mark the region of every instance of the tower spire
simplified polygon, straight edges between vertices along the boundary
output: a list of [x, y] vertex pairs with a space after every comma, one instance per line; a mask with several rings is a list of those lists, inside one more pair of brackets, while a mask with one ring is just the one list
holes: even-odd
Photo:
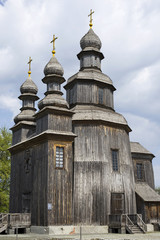
[[91, 8], [90, 12], [91, 13], [87, 16], [90, 17], [90, 22], [89, 25], [91, 29], [93, 25], [92, 22], [93, 21], [92, 16], [94, 12], [94, 10], [93, 12]]
[[55, 40], [59, 38], [54, 36], [56, 35], [53, 35], [53, 40], [49, 43], [53, 43], [53, 48], [52, 52], [53, 56], [54, 56], [56, 52], [55, 51]]
[[32, 60], [30, 56], [29, 58], [29, 63], [28, 61], [29, 67], [29, 71], [28, 72], [30, 78], [31, 72], [31, 62]]

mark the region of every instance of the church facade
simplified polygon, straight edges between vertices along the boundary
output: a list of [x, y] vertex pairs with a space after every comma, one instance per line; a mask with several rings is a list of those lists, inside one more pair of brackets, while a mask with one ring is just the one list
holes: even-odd
[[20, 87], [21, 94], [19, 98], [22, 102], [21, 112], [14, 118], [15, 124], [12, 128], [13, 140], [10, 150], [12, 156], [11, 169], [10, 213], [31, 213], [31, 226], [43, 226], [41, 227], [72, 225], [76, 226], [80, 224], [85, 225], [108, 226], [114, 228], [110, 222], [111, 216], [129, 216], [139, 214], [145, 223], [159, 222], [160, 216], [160, 197], [154, 190], [154, 177], [152, 163], [154, 155], [138, 143], [130, 142], [129, 138], [130, 128], [125, 118], [115, 111], [113, 95], [116, 90], [111, 79], [101, 71], [101, 62], [104, 57], [101, 51], [101, 41], [91, 27], [80, 41], [81, 51], [77, 56], [80, 62], [80, 70], [69, 78], [65, 86], [66, 94], [66, 100], [62, 97], [61, 84], [65, 82], [63, 69], [55, 56], [55, 51], [53, 47], [53, 56], [44, 68], [44, 76], [42, 80], [46, 87], [45, 97], [39, 101], [37, 113], [35, 107], [35, 101], [39, 99], [37, 95], [38, 88], [32, 80], [30, 68], [28, 78]]

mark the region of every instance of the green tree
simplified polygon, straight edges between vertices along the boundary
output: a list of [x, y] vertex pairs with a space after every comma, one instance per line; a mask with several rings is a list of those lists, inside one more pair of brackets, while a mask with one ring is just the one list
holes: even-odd
[[10, 177], [11, 161], [11, 157], [9, 152], [7, 149], [11, 146], [11, 142], [12, 136], [11, 132], [4, 127], [2, 128], [0, 128], [0, 212], [8, 212], [9, 210], [9, 200], [10, 182]]
[[155, 190], [159, 195], [160, 193], [160, 187], [156, 187]]

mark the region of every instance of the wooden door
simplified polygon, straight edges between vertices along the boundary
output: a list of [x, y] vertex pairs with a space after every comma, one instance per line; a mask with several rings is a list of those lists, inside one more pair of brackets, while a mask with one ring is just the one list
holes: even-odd
[[125, 207], [124, 200], [124, 193], [112, 193], [111, 196], [111, 214], [118, 214], [116, 215], [123, 214], [124, 212], [124, 205]]
[[148, 206], [146, 206], [148, 220], [151, 222], [157, 222], [157, 221], [159, 218], [159, 207], [157, 203], [149, 203]]

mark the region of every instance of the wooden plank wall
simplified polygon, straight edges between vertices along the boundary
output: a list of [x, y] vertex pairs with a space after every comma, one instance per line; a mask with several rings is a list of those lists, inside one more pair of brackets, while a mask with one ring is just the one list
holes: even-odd
[[100, 104], [111, 108], [114, 108], [113, 97], [113, 92], [107, 87], [102, 84], [96, 85], [98, 84], [92, 83], [88, 84], [88, 82], [84, 83], [83, 81], [82, 83], [78, 82], [71, 88], [68, 90], [67, 91], [67, 101], [69, 102], [70, 106], [74, 105], [78, 103], [83, 104], [99, 104], [99, 95], [98, 97], [99, 91], [99, 87], [104, 89], [103, 94], [103, 104]]
[[13, 213], [20, 213], [23, 211], [22, 198], [23, 194], [27, 193], [27, 194], [32, 192], [32, 171], [26, 173], [25, 168], [25, 151], [21, 151], [21, 152], [13, 154], [11, 160], [11, 175], [10, 194], [10, 212]]
[[[148, 158], [144, 156], [146, 155], [138, 154], [134, 154], [133, 160], [134, 166], [134, 171], [135, 179], [138, 183], [139, 180], [137, 178], [137, 171], [136, 164], [139, 163], [143, 165], [144, 173], [144, 177], [143, 181], [147, 183], [150, 187], [154, 189], [155, 185], [154, 184], [154, 176], [152, 162], [150, 159], [146, 159]], [[136, 157], [135, 159], [135, 155], [137, 155]]]
[[[89, 124], [82, 124], [78, 123], [74, 125], [74, 132], [79, 136], [75, 139], [74, 148], [74, 223], [77, 224], [81, 222], [85, 224], [94, 224], [103, 225], [107, 224], [107, 215], [111, 213], [111, 193], [124, 193], [125, 203], [125, 213], [135, 214], [136, 210], [136, 206], [134, 188], [134, 180], [133, 165], [131, 157], [129, 138], [127, 133], [122, 129], [115, 128], [99, 125]], [[112, 172], [112, 166], [111, 149], [117, 149], [119, 152], [119, 172]]]
[[61, 131], [70, 132], [68, 131], [72, 132], [72, 121], [71, 116], [57, 115], [53, 114], [49, 114], [48, 119], [49, 123], [48, 124], [48, 129], [50, 129], [56, 131]]
[[[48, 181], [47, 174], [48, 166], [47, 162], [48, 158], [48, 142], [36, 145], [31, 148], [27, 148], [23, 151], [12, 155], [11, 168], [12, 169], [11, 174], [11, 179], [10, 202], [10, 213], [20, 213], [24, 211], [23, 196], [27, 196], [30, 203], [30, 209], [32, 213], [32, 220], [31, 218], [32, 225], [38, 225], [47, 226], [47, 185]], [[29, 168], [29, 172], [26, 172], [26, 150], [30, 150], [30, 156], [31, 160]]]
[[[73, 173], [73, 165], [72, 146], [72, 142], [56, 141], [49, 141], [49, 154], [48, 175], [48, 203], [49, 203], [51, 207], [50, 211], [48, 208], [48, 225], [71, 225], [72, 223], [72, 191], [73, 185], [72, 187], [73, 181], [72, 183]], [[55, 166], [55, 160], [54, 147], [55, 143], [57, 145], [63, 145], [64, 147], [64, 169], [56, 169]]]
[[40, 118], [37, 120], [36, 129], [36, 133], [38, 134], [44, 131], [50, 129], [48, 130], [61, 131], [68, 131], [66, 132], [72, 131], [72, 123], [71, 116], [55, 114], [53, 113], [54, 114], [49, 114]]
[[33, 184], [32, 201], [32, 205], [31, 214], [32, 212], [31, 219], [32, 225], [43, 226], [47, 226], [48, 224], [47, 200], [47, 196], [48, 186], [47, 187], [48, 181], [48, 142], [46, 142], [34, 146], [33, 155], [33, 164], [32, 168], [33, 174]]

